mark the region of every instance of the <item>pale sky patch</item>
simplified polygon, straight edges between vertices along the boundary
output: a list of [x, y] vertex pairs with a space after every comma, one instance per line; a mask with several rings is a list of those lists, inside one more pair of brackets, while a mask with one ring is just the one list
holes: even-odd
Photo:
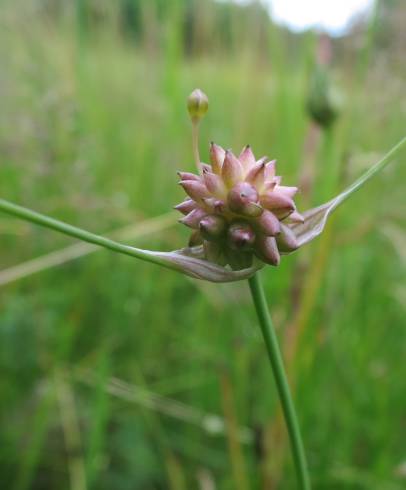
[[[374, 1], [372, 0], [260, 0], [270, 11], [274, 20], [290, 27], [291, 29], [299, 31], [313, 27], [317, 29], [325, 30], [336, 35], [344, 33], [346, 28], [353, 17], [371, 11]], [[233, 0], [237, 3], [248, 4], [251, 0]]]

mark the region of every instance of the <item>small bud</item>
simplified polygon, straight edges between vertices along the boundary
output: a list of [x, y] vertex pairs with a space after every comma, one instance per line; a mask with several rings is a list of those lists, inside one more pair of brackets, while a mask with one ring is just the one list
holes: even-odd
[[282, 186], [278, 185], [275, 190], [279, 193], [280, 193], [291, 199], [294, 197], [298, 190], [298, 188], [296, 187]]
[[237, 183], [242, 181], [243, 177], [243, 170], [242, 166], [240, 162], [234, 154], [228, 149], [226, 152], [221, 174], [224, 182], [228, 188], [232, 187]]
[[208, 110], [208, 96], [199, 89], [195, 89], [189, 96], [187, 99], [187, 105], [188, 111], [193, 122], [198, 122], [205, 115]]
[[226, 189], [223, 181], [220, 176], [214, 173], [210, 172], [203, 172], [203, 178], [207, 188], [213, 195], [220, 198], [225, 197], [226, 193]]
[[267, 236], [273, 236], [277, 235], [280, 231], [280, 223], [277, 217], [270, 211], [264, 210], [260, 217], [257, 220], [257, 224], [262, 233]]
[[299, 212], [295, 211], [289, 215], [289, 221], [295, 223], [304, 223], [305, 219], [304, 218]]
[[295, 250], [299, 247], [298, 241], [293, 231], [287, 226], [281, 223], [281, 232], [276, 238], [277, 243], [279, 251], [282, 252], [287, 253], [291, 252]]
[[223, 234], [226, 227], [226, 223], [225, 219], [220, 216], [214, 215], [207, 215], [200, 220], [199, 224], [199, 228], [201, 233], [203, 237], [209, 240], [217, 238]]
[[228, 230], [227, 236], [228, 242], [230, 246], [233, 250], [246, 251], [251, 249], [255, 241], [255, 234], [252, 228], [248, 223], [242, 222], [236, 222], [231, 224]]
[[178, 171], [177, 173], [180, 179], [184, 181], [185, 180], [194, 180], [199, 181], [201, 180], [200, 176], [197, 175], [190, 172], [186, 172]]
[[273, 211], [276, 216], [281, 219], [281, 215], [288, 216], [291, 212], [295, 211], [295, 205], [293, 201], [290, 197], [285, 196], [284, 194], [280, 193], [275, 190], [267, 194], [261, 195], [260, 201], [263, 207], [271, 211]]
[[275, 180], [270, 180], [272, 181], [265, 181], [264, 184], [262, 191], [264, 193], [268, 193], [274, 190], [277, 184]]
[[193, 228], [197, 229], [201, 220], [206, 214], [206, 212], [202, 209], [198, 208], [193, 210], [184, 217], [179, 220], [179, 222], [191, 228]]
[[251, 145], [246, 145], [241, 152], [239, 156], [239, 159], [242, 165], [245, 169], [248, 169], [255, 165], [255, 157], [250, 146]]
[[210, 197], [210, 195], [205, 184], [201, 182], [193, 180], [187, 180], [185, 181], [181, 181], [180, 184], [184, 189], [185, 191], [193, 200], [198, 201], [204, 198]]
[[225, 209], [226, 206], [224, 201], [217, 199], [219, 200], [215, 200], [214, 205], [214, 210], [218, 213], [223, 213]]
[[248, 173], [246, 177], [246, 181], [258, 187], [262, 187], [264, 185], [265, 171], [265, 162], [259, 162], [254, 165]]
[[258, 217], [262, 214], [264, 210], [261, 205], [251, 202], [246, 204], [240, 214], [245, 215], [243, 216], [254, 218]]
[[265, 180], [267, 181], [272, 179], [275, 177], [276, 167], [276, 160], [273, 160], [267, 163], [266, 162], [265, 171]]
[[257, 251], [260, 259], [269, 264], [275, 266], [279, 265], [280, 261], [280, 255], [278, 249], [277, 243], [274, 237], [263, 237], [258, 240], [258, 249]]
[[212, 171], [217, 174], [220, 175], [225, 156], [225, 150], [221, 147], [212, 142], [210, 146], [210, 158], [212, 166]]
[[175, 209], [185, 215], [186, 215], [196, 208], [197, 206], [196, 202], [191, 199], [186, 199], [186, 200], [179, 204], [173, 207]]
[[282, 180], [281, 176], [275, 176], [270, 180], [277, 185], [280, 185]]
[[[230, 209], [234, 212], [241, 214], [245, 214], [244, 212], [250, 207], [248, 205], [252, 203], [256, 205], [255, 207], [258, 207], [257, 203], [258, 201], [258, 193], [254, 186], [246, 182], [242, 182], [235, 185], [229, 192], [227, 198]], [[261, 214], [259, 211], [257, 215]], [[254, 214], [249, 214], [252, 216]]]

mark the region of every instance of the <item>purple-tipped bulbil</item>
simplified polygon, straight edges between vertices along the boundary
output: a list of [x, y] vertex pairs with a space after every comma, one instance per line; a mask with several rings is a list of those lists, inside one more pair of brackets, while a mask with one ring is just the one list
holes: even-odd
[[298, 223], [303, 220], [302, 216], [298, 213], [293, 199], [298, 189], [294, 187], [282, 186], [280, 177], [275, 174], [275, 161], [270, 161], [266, 157], [256, 160], [250, 146], [247, 145], [237, 158], [232, 152], [212, 143], [210, 147], [210, 155], [211, 165], [201, 164], [201, 176], [179, 171], [180, 183], [188, 195], [187, 199], [176, 207], [184, 216], [180, 221], [187, 226], [194, 229], [190, 242], [191, 245], [202, 244], [206, 260], [223, 265], [228, 264], [234, 269], [249, 267], [252, 263], [254, 256], [266, 263], [276, 266], [280, 261], [280, 255], [292, 252], [298, 247], [298, 242], [292, 229], [287, 224], [294, 222]]
[[200, 220], [199, 225], [199, 229], [201, 234], [204, 239], [211, 241], [218, 241], [221, 236], [223, 236], [227, 228], [227, 222], [221, 215], [210, 214], [205, 216]]

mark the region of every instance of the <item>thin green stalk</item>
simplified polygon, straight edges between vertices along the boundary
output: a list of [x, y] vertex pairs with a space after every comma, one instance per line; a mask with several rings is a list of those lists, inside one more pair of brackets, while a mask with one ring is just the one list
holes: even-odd
[[306, 459], [298, 422], [286, 375], [280, 350], [277, 338], [268, 308], [262, 284], [258, 273], [248, 280], [253, 300], [259, 321], [277, 387], [290, 439], [291, 447], [296, 470], [297, 478], [300, 490], [310, 490], [311, 488]]
[[159, 257], [148, 256], [148, 251], [141, 250], [109, 239], [103, 236], [97, 235], [82, 229], [44, 215], [2, 199], [0, 199], [0, 210], [25, 220], [62, 233], [67, 235], [105, 248], [113, 251], [138, 258], [142, 260], [168, 267]]
[[213, 282], [229, 282], [245, 279], [251, 275], [259, 267], [256, 263], [252, 267], [239, 271], [233, 271], [208, 261], [192, 256], [183, 253], [182, 250], [169, 252], [164, 252], [142, 249], [122, 244], [102, 236], [97, 235], [87, 231], [41, 214], [15, 204], [0, 198], [0, 210], [19, 218], [82, 240], [105, 248], [115, 252], [131, 256], [173, 270], [177, 271], [194, 278], [207, 280]]
[[193, 154], [195, 162], [196, 167], [200, 174], [202, 174], [202, 167], [200, 159], [199, 148], [199, 123], [198, 121], [196, 122], [192, 122], [192, 142]]

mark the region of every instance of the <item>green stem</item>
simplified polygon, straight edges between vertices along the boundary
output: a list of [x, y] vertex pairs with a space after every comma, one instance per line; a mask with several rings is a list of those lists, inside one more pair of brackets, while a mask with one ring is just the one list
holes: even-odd
[[199, 174], [202, 174], [202, 167], [200, 159], [199, 148], [199, 121], [193, 121], [192, 124], [192, 143], [193, 155], [195, 162], [196, 167], [199, 172]]
[[168, 267], [168, 265], [158, 257], [148, 256], [148, 252], [140, 249], [119, 243], [102, 236], [94, 234], [82, 229], [44, 215], [2, 199], [0, 199], [0, 210], [17, 217], [44, 227], [60, 232], [64, 234], [105, 248], [113, 251], [141, 259], [148, 262], [155, 263]]
[[310, 482], [305, 454], [300, 432], [299, 426], [290, 391], [277, 338], [268, 308], [262, 284], [258, 273], [248, 280], [253, 300], [259, 321], [269, 358], [271, 364], [279, 395], [288, 431], [300, 490], [311, 490]]

